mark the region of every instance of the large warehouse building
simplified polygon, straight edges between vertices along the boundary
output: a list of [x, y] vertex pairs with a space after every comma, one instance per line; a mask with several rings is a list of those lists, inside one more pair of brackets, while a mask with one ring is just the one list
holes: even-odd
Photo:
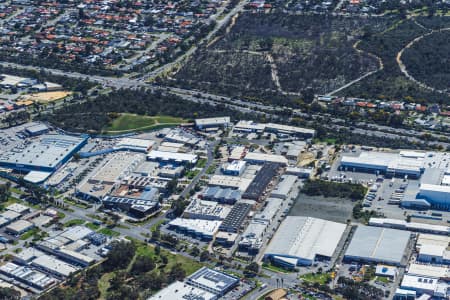
[[355, 261], [370, 263], [381, 263], [399, 266], [403, 264], [405, 256], [411, 235], [409, 231], [404, 231], [386, 228], [362, 226], [358, 226], [355, 232], [343, 260], [352, 262]]
[[349, 155], [344, 155], [341, 160], [341, 167], [345, 169], [359, 171], [384, 174], [391, 176], [406, 176], [413, 178], [419, 178], [424, 170], [424, 153], [407, 151], [403, 151], [396, 153], [368, 151], [364, 151], [359, 154], [359, 156]]
[[278, 229], [264, 253], [264, 258], [272, 260], [275, 263], [289, 268], [293, 268], [298, 265], [312, 265], [315, 260], [320, 259], [331, 259], [343, 235], [346, 228], [345, 224], [338, 223], [310, 217], [288, 216], [283, 222]]
[[38, 139], [28, 144], [24, 147], [13, 148], [10, 152], [0, 154], [0, 166], [3, 167], [26, 172], [32, 171], [36, 171], [52, 173], [58, 169], [63, 164], [70, 159], [72, 155], [81, 149], [87, 143], [87, 137], [78, 137], [63, 135], [44, 135]]
[[416, 196], [419, 198], [423, 198], [433, 207], [437, 209], [450, 210], [450, 186], [431, 184], [420, 184], [419, 194]]
[[223, 127], [227, 127], [231, 124], [230, 117], [212, 117], [214, 118], [195, 119], [195, 124], [196, 128], [200, 130], [216, 128]]

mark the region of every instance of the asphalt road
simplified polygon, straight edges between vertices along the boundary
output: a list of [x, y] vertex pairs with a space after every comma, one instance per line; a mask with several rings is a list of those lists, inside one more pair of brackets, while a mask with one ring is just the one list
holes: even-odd
[[219, 142], [215, 141], [213, 142], [208, 142], [207, 151], [207, 161], [203, 169], [195, 176], [191, 182], [183, 191], [180, 195], [182, 198], [186, 198], [191, 190], [194, 188], [200, 178], [205, 174], [208, 169], [212, 164], [214, 160], [214, 149], [218, 143]]

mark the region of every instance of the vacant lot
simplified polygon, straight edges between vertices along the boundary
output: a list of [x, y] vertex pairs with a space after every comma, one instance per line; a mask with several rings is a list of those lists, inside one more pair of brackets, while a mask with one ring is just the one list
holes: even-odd
[[45, 92], [32, 94], [24, 96], [24, 100], [29, 100], [42, 104], [60, 100], [72, 94], [72, 92], [64, 91], [54, 91], [52, 92]]
[[132, 114], [128, 114], [124, 113], [119, 116], [112, 121], [104, 130], [104, 132], [111, 132], [113, 133], [126, 132], [138, 130], [148, 130], [153, 128], [157, 126], [159, 128], [165, 125], [170, 126], [178, 125], [186, 121], [185, 119], [167, 116], [147, 116]]
[[332, 221], [344, 223], [349, 219], [351, 219], [352, 214], [352, 210], [355, 203], [348, 199], [325, 197], [308, 196], [304, 194], [299, 194], [293, 207], [290, 212], [290, 216], [306, 216], [319, 218], [326, 219]]

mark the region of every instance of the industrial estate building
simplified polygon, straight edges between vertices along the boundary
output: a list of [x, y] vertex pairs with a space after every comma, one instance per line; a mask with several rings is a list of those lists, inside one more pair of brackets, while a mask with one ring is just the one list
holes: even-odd
[[44, 124], [40, 123], [39, 123], [26, 127], [24, 131], [25, 133], [26, 134], [31, 137], [36, 136], [38, 136], [49, 132], [49, 127]]
[[109, 194], [114, 187], [119, 184], [121, 180], [130, 175], [133, 170], [144, 160], [143, 154], [130, 152], [118, 152], [113, 155], [97, 172], [76, 188], [76, 192], [79, 197], [86, 199], [93, 199], [99, 201], [108, 194]]
[[417, 257], [417, 261], [422, 263], [442, 265], [446, 265], [450, 267], [450, 247], [449, 249], [450, 241], [450, 236], [438, 236], [426, 234], [420, 234], [417, 240], [416, 248], [418, 253]]
[[252, 205], [245, 203], [237, 202], [233, 207], [230, 212], [221, 224], [219, 229], [222, 231], [229, 232], [234, 232], [234, 233], [238, 232], [242, 225], [245, 219], [248, 215], [252, 207]]
[[402, 151], [398, 153], [378, 152], [372, 151], [370, 152], [362, 152], [357, 156], [343, 156], [341, 160], [341, 166], [346, 169], [353, 170], [365, 171], [374, 173], [385, 174], [389, 176], [408, 176], [412, 178], [419, 178], [424, 170], [424, 156], [421, 152], [416, 155], [412, 155], [411, 152]]
[[118, 196], [110, 195], [106, 196], [102, 199], [102, 203], [106, 208], [111, 209], [117, 209], [127, 213], [137, 218], [142, 218], [156, 212], [160, 209], [159, 197], [159, 193], [158, 189], [149, 186], [144, 189], [144, 191], [137, 196], [129, 197], [131, 196]]
[[382, 263], [397, 266], [404, 265], [405, 263], [407, 247], [410, 241], [411, 236], [411, 232], [385, 228], [362, 226], [362, 225], [357, 228], [345, 253], [344, 260], [352, 262], [353, 261], [367, 263]]
[[231, 125], [230, 117], [215, 117], [213, 118], [195, 119], [195, 125], [197, 129], [202, 130], [208, 130], [221, 128], [225, 128]]
[[242, 238], [238, 244], [240, 251], [246, 251], [252, 255], [257, 254], [263, 245], [263, 240], [264, 236], [279, 210], [283, 200], [276, 198], [268, 198], [265, 206], [262, 211], [254, 215], [250, 223], [242, 234]]
[[176, 281], [154, 295], [147, 299], [150, 300], [154, 300], [177, 299], [188, 299], [215, 300], [219, 298], [214, 294], [205, 290], [201, 289], [180, 281]]
[[208, 268], [204, 267], [199, 270], [188, 277], [185, 282], [176, 281], [170, 285], [149, 298], [148, 300], [179, 299], [216, 300], [220, 298], [239, 284], [239, 278], [231, 275]]
[[236, 132], [244, 132], [246, 133], [251, 132], [260, 133], [265, 132], [269, 132], [274, 133], [280, 135], [290, 135], [302, 138], [313, 138], [315, 135], [315, 130], [292, 126], [272, 123], [258, 123], [251, 121], [246, 121], [244, 120], [239, 122], [235, 125], [234, 130]]
[[248, 152], [245, 156], [244, 160], [250, 163], [260, 164], [269, 163], [277, 163], [283, 166], [289, 165], [288, 164], [288, 159], [285, 157], [281, 155], [268, 154], [262, 153], [252, 152]]
[[219, 220], [190, 219], [184, 218], [176, 218], [168, 223], [168, 228], [183, 234], [189, 235], [195, 238], [200, 240], [211, 241], [216, 233], [217, 233], [222, 222]]
[[9, 152], [0, 154], [0, 166], [6, 168], [27, 172], [34, 171], [47, 172], [48, 176], [59, 168], [63, 164], [71, 158], [73, 154], [80, 150], [87, 143], [87, 137], [78, 137], [63, 135], [55, 135], [50, 134], [42, 136], [37, 140], [31, 142], [23, 147], [18, 147], [13, 149]]
[[390, 228], [397, 229], [406, 230], [415, 232], [428, 233], [442, 235], [450, 235], [450, 227], [448, 226], [431, 224], [414, 222], [407, 222], [403, 220], [384, 218], [370, 218], [369, 223], [370, 226], [374, 226]]
[[239, 190], [230, 188], [222, 188], [218, 186], [212, 186], [206, 188], [202, 196], [203, 199], [207, 200], [214, 201], [225, 204], [233, 204], [237, 201], [241, 199], [241, 193]]
[[247, 199], [258, 201], [260, 200], [269, 184], [277, 174], [280, 165], [276, 163], [265, 163], [261, 169], [258, 172], [255, 177], [245, 191], [242, 196], [242, 198]]
[[288, 216], [282, 223], [273, 237], [264, 253], [265, 259], [269, 259], [274, 263], [290, 268], [294, 268], [298, 265], [312, 265], [315, 260], [322, 259], [331, 259], [343, 235], [346, 228], [345, 224], [338, 223], [309, 217], [300, 217]]
[[170, 163], [179, 165], [180, 164], [189, 164], [194, 165], [197, 161], [197, 155], [193, 154], [181, 153], [162, 151], [153, 150], [148, 154], [147, 159], [151, 161], [156, 161], [162, 163]]
[[185, 209], [183, 215], [186, 218], [194, 219], [217, 220], [222, 220], [226, 218], [230, 211], [231, 207], [220, 204], [214, 201], [208, 201], [196, 199], [193, 199]]
[[272, 191], [271, 196], [272, 197], [283, 199], [286, 199], [288, 195], [289, 195], [296, 183], [298, 179], [298, 177], [293, 175], [282, 175], [280, 181], [274, 190]]
[[407, 208], [450, 210], [450, 187], [447, 183], [450, 178], [450, 173], [446, 164], [436, 164], [436, 161], [446, 161], [445, 153], [431, 152], [402, 151], [398, 152], [386, 152], [364, 151], [357, 155], [345, 155], [341, 158], [340, 167], [344, 170], [360, 171], [381, 174], [385, 174], [393, 177], [398, 176], [420, 180], [420, 185], [408, 185], [405, 189], [404, 198], [400, 201], [400, 205]]
[[224, 295], [238, 285], [240, 280], [239, 278], [234, 276], [205, 267], [202, 268], [187, 278], [186, 282], [195, 287], [197, 287], [210, 292], [218, 296], [219, 297]]
[[134, 138], [124, 138], [120, 140], [119, 141], [113, 149], [120, 150], [133, 151], [146, 153], [151, 150], [155, 142], [151, 140], [140, 139]]

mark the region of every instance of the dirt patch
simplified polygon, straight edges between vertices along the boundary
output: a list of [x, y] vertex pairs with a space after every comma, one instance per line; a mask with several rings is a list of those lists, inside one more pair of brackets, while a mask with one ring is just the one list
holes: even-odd
[[356, 204], [349, 199], [334, 198], [314, 197], [308, 196], [304, 194], [300, 194], [295, 201], [295, 203], [290, 212], [289, 216], [306, 216], [324, 219], [332, 221], [344, 223], [351, 218], [353, 207]]
[[30, 100], [35, 102], [44, 104], [45, 103], [56, 101], [62, 99], [73, 93], [66, 91], [53, 91], [51, 92], [46, 92], [31, 94], [24, 97], [25, 100]]

